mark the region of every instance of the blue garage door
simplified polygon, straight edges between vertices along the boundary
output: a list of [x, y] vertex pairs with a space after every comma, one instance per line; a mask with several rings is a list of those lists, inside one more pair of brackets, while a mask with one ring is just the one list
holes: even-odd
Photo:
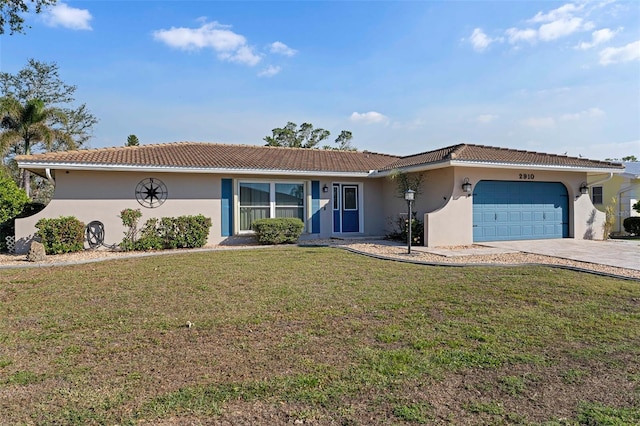
[[562, 238], [568, 237], [568, 195], [565, 186], [561, 183], [556, 182], [480, 181], [475, 187], [473, 194], [473, 237], [475, 242]]

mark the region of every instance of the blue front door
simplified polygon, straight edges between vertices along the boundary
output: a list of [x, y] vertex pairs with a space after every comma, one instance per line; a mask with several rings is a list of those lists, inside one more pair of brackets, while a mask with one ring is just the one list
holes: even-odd
[[334, 233], [360, 232], [359, 220], [360, 214], [358, 185], [348, 184], [333, 184], [333, 229]]
[[558, 182], [485, 181], [480, 181], [475, 187], [473, 193], [473, 238], [475, 242], [560, 238], [569, 237], [569, 225], [568, 194], [565, 186]]

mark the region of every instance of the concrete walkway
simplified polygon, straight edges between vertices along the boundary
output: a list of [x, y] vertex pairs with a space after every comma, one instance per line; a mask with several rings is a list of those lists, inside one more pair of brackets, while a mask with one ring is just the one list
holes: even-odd
[[477, 243], [483, 246], [497, 249], [517, 251], [549, 256], [616, 267], [640, 270], [640, 240], [617, 240], [597, 241], [565, 238], [567, 239], [560, 239], [531, 240]]

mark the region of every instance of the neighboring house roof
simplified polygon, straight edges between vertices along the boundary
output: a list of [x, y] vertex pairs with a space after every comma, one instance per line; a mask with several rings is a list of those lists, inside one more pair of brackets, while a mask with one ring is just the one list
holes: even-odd
[[624, 172], [621, 176], [631, 179], [640, 179], [640, 162], [623, 162], [623, 164], [625, 168]]
[[113, 170], [180, 171], [223, 173], [227, 172], [268, 174], [283, 173], [328, 175], [332, 174], [362, 176], [371, 174], [384, 175], [395, 169], [414, 171], [457, 165], [484, 167], [512, 167], [522, 166], [564, 170], [574, 170], [594, 172], [609, 171], [621, 172], [624, 166], [615, 163], [549, 154], [468, 144], [461, 144], [423, 153], [402, 157], [365, 151], [347, 151], [204, 143], [180, 142], [176, 143], [54, 152], [16, 157], [19, 167], [42, 173], [48, 169]]
[[622, 170], [623, 166], [618, 163], [544, 153], [503, 148], [470, 144], [460, 144], [444, 148], [404, 157], [384, 167], [383, 170], [389, 170], [397, 168], [418, 168], [429, 165], [433, 166], [442, 164], [447, 165], [463, 164], [470, 165], [488, 165], [496, 167], [503, 166], [515, 166], [519, 165], [534, 166], [545, 168], [572, 169], [605, 169]]

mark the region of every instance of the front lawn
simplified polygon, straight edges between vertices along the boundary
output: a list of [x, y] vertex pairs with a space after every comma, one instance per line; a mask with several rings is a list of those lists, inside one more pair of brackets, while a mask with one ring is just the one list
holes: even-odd
[[640, 424], [640, 283], [544, 267], [431, 267], [378, 260], [337, 249], [292, 247], [166, 255], [64, 267], [0, 270], [0, 424], [329, 424], [358, 425], [381, 424], [476, 424], [613, 425]]

